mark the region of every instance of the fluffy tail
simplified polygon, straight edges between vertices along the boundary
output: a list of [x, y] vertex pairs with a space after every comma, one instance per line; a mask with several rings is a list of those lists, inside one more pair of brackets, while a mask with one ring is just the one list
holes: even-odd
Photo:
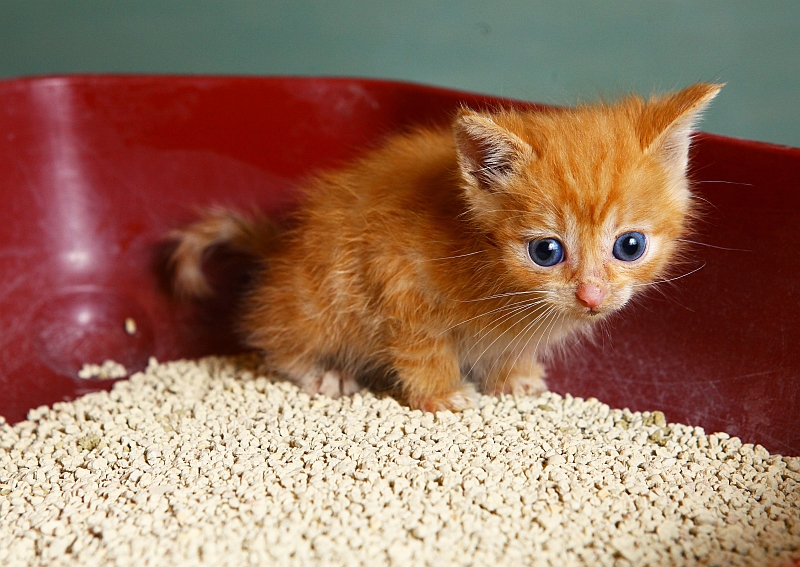
[[261, 257], [273, 247], [278, 237], [278, 229], [266, 218], [251, 219], [235, 211], [220, 208], [210, 210], [198, 221], [185, 227], [171, 231], [169, 237], [178, 243], [168, 260], [172, 270], [174, 292], [181, 297], [201, 297], [211, 295], [213, 291], [202, 271], [203, 258], [211, 248], [223, 245], [236, 252], [255, 257]]

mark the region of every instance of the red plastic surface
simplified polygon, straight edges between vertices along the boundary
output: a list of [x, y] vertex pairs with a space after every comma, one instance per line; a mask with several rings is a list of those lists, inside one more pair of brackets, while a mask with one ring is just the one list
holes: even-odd
[[[28, 409], [108, 387], [110, 383], [76, 378], [81, 364], [112, 358], [137, 371], [151, 355], [163, 360], [240, 350], [226, 320], [242, 275], [235, 264], [215, 266], [222, 294], [203, 304], [180, 304], [169, 298], [163, 283], [163, 236], [168, 229], [191, 220], [199, 207], [214, 204], [254, 207], [279, 215], [291, 205], [294, 185], [316, 169], [340, 164], [391, 131], [413, 123], [447, 121], [458, 104], [495, 104], [497, 99], [420, 86], [379, 81], [287, 78], [129, 77], [91, 76], [0, 81], [0, 414], [12, 422], [23, 419]], [[665, 285], [612, 321], [595, 345], [587, 345], [552, 367], [549, 383], [554, 391], [599, 399], [620, 408], [664, 411], [668, 419], [728, 432], [779, 453], [800, 455], [800, 288], [800, 150], [707, 135], [698, 138], [692, 165], [699, 194], [711, 204], [696, 240], [711, 246], [695, 246], [685, 271], [705, 265], [695, 273]], [[136, 334], [125, 332], [125, 318], [136, 320]]]

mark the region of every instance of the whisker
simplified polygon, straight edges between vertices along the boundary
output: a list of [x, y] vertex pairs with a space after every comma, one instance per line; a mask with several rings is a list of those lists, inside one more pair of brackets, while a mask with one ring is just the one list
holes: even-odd
[[[470, 367], [470, 372], [472, 372], [483, 356], [493, 345], [511, 329], [511, 326], [500, 333], [479, 355], [475, 361]], [[548, 306], [548, 308], [544, 312], [537, 315], [533, 322], [528, 324], [529, 325], [534, 323], [540, 319], [548, 313], [552, 308], [552, 306]], [[537, 311], [533, 311], [525, 316], [531, 315], [536, 315]], [[472, 346], [467, 352], [466, 354], [470, 354], [469, 353], [475, 345]], [[492, 368], [495, 366], [493, 364]]]
[[486, 212], [497, 212], [501, 213], [512, 212], [520, 213], [529, 214], [532, 212], [528, 210], [510, 209], [487, 209], [483, 211]]
[[701, 180], [694, 183], [713, 183], [726, 184], [753, 187], [756, 185], [748, 183], [723, 180]]
[[545, 299], [535, 300], [528, 299], [509, 304], [487, 311], [455, 324], [449, 327], [440, 333], [440, 335], [446, 333], [454, 328], [487, 315], [508, 310], [512, 310], [516, 307], [522, 305], [526, 307], [533, 306], [543, 303]]
[[[505, 353], [511, 348], [515, 350], [520, 341], [524, 338], [537, 322], [544, 320], [555, 310], [555, 307], [551, 305], [543, 312], [532, 321], [526, 324], [524, 328], [516, 334], [514, 338], [507, 344], [500, 356], [497, 357], [490, 368], [488, 374], [492, 373], [499, 360], [504, 357]], [[515, 364], [517, 359], [524, 349], [519, 351], [514, 363]], [[533, 336], [532, 334], [526, 343], [529, 343]], [[504, 333], [502, 333], [498, 338], [502, 337]], [[505, 387], [505, 381], [502, 386]], [[492, 343], [496, 342], [497, 338]], [[481, 356], [486, 352], [484, 351]]]
[[[548, 334], [548, 341], [549, 343], [551, 333], [553, 328], [555, 327], [556, 322], [561, 320], [563, 318], [564, 314], [562, 312], [558, 318], [553, 320], [552, 323], [549, 327]], [[539, 346], [544, 335], [543, 333], [539, 338], [535, 347], [534, 348], [534, 353], [538, 352]]]
[[[689, 307], [684, 305], [675, 299], [667, 295], [666, 293], [662, 292], [662, 295], [669, 301], [680, 307], [685, 310], [690, 312], [695, 313], [695, 310]], [[659, 288], [655, 288], [661, 291], [663, 291]]]
[[[550, 319], [546, 329], [547, 337], [546, 343], [549, 343], [553, 331], [565, 316], [566, 315], [562, 312], [555, 318]], [[533, 350], [533, 356], [530, 358], [535, 361], [539, 358], [538, 356], [539, 346], [545, 333], [541, 333]], [[523, 352], [527, 351], [530, 341], [533, 337], [531, 336], [525, 344], [522, 349], [520, 349], [514, 361], [513, 365], [516, 365], [517, 361]], [[555, 307], [552, 311], [556, 311]]]
[[545, 290], [529, 290], [531, 291], [512, 292], [502, 293], [481, 298], [470, 300], [456, 300], [462, 302], [474, 302], [483, 301], [505, 297], [508, 297], [518, 295], [543, 294], [552, 294], [553, 292]]
[[634, 284], [630, 287], [640, 287], [654, 285], [658, 284], [671, 282], [682, 278], [690, 275], [697, 272], [706, 266], [704, 262], [701, 266], [689, 272], [677, 277], [647, 283], [639, 284]]
[[702, 201], [714, 208], [717, 212], [724, 215], [720, 209], [712, 202], [707, 199], [700, 196], [696, 194], [692, 194], [692, 198], [695, 199]]
[[[667, 293], [667, 291], [660, 287], [654, 287], [653, 290], [658, 292], [663, 299], [680, 307], [681, 308], [694, 313], [696, 311], [684, 305]], [[636, 295], [631, 298], [631, 304], [636, 304], [638, 309], [647, 311], [654, 314], [657, 311], [651, 307], [648, 302], [642, 302], [642, 295]]]
[[505, 314], [496, 318], [490, 322], [488, 326], [482, 328], [473, 334], [472, 338], [477, 340], [479, 334], [483, 333], [484, 337], [503, 323], [520, 313], [531, 309], [533, 314], [537, 312], [535, 308], [542, 304], [542, 300], [537, 302], [524, 303], [515, 307]]
[[446, 257], [436, 258], [432, 258], [424, 261], [435, 261], [451, 259], [461, 258], [470, 256], [486, 252], [486, 250], [480, 250], [478, 251], [472, 252], [464, 254], [456, 255]]
[[[524, 345], [521, 349], [517, 349], [518, 343], [520, 341], [516, 341], [514, 347], [518, 351], [517, 355], [511, 365], [511, 369], [516, 365], [521, 355], [527, 350], [528, 346], [534, 335], [532, 333], [528, 338]], [[548, 332], [548, 342], [549, 340], [550, 333], [555, 325], [556, 321], [560, 320], [563, 316], [563, 312], [557, 319], [551, 319], [548, 325], [550, 332]], [[544, 334], [541, 334], [534, 350], [534, 360], [535, 358], [535, 354], [538, 350], [538, 346]], [[527, 333], [529, 326], [523, 330], [520, 334]], [[555, 308], [551, 306], [550, 312], [555, 311]], [[504, 381], [502, 390], [505, 386], [506, 377]]]
[[752, 252], [752, 250], [744, 249], [723, 247], [709, 244], [701, 242], [678, 238], [678, 241], [717, 249], [729, 251], [733, 251]]
[[[551, 305], [549, 309], [542, 314], [546, 316], [541, 318], [538, 317], [532, 322], [535, 323], [541, 319], [546, 319], [555, 311], [555, 307]], [[527, 325], [523, 331], [523, 332], [527, 332], [528, 330], [532, 328], [532, 325]], [[533, 337], [532, 334], [525, 343], [526, 348]], [[514, 349], [516, 349], [519, 343], [520, 342], [514, 343]], [[517, 358], [519, 358], [519, 354], [521, 354], [522, 350], [519, 351], [521, 352], [517, 354]], [[516, 363], [516, 357], [513, 362]], [[541, 326], [541, 323], [538, 325]]]
[[[560, 313], [558, 318], [548, 332], [548, 337], [547, 342], [550, 343], [552, 332], [561, 321], [561, 320], [565, 318], [564, 312]], [[537, 348], [538, 350], [538, 346], [537, 344]]]

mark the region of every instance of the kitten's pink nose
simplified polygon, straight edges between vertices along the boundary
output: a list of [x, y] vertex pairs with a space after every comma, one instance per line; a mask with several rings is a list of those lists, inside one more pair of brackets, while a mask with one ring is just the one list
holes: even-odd
[[575, 294], [579, 300], [589, 308], [593, 308], [599, 306], [604, 300], [608, 293], [607, 289], [596, 284], [580, 283]]

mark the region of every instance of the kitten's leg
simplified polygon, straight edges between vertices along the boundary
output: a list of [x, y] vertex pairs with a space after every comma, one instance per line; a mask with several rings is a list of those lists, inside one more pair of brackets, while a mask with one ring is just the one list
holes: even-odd
[[245, 328], [249, 330], [248, 345], [264, 353], [265, 367], [294, 383], [311, 396], [321, 394], [334, 398], [358, 392], [361, 388], [356, 378], [356, 373], [346, 366], [342, 368], [329, 353], [335, 353], [338, 345], [332, 344], [330, 326], [323, 309], [314, 308], [314, 298], [309, 290], [304, 287], [302, 279], [292, 285], [264, 286], [253, 296], [249, 311], [245, 315]]
[[458, 361], [448, 341], [435, 337], [414, 335], [394, 342], [389, 349], [392, 359], [391, 364], [396, 371], [402, 397], [411, 408], [434, 412], [442, 410], [458, 411], [476, 406], [477, 394], [473, 386], [462, 382]]
[[516, 395], [536, 395], [548, 390], [544, 379], [546, 375], [545, 367], [533, 359], [516, 360], [512, 358], [498, 359], [490, 369], [481, 385], [484, 393], [491, 395], [509, 394]]

